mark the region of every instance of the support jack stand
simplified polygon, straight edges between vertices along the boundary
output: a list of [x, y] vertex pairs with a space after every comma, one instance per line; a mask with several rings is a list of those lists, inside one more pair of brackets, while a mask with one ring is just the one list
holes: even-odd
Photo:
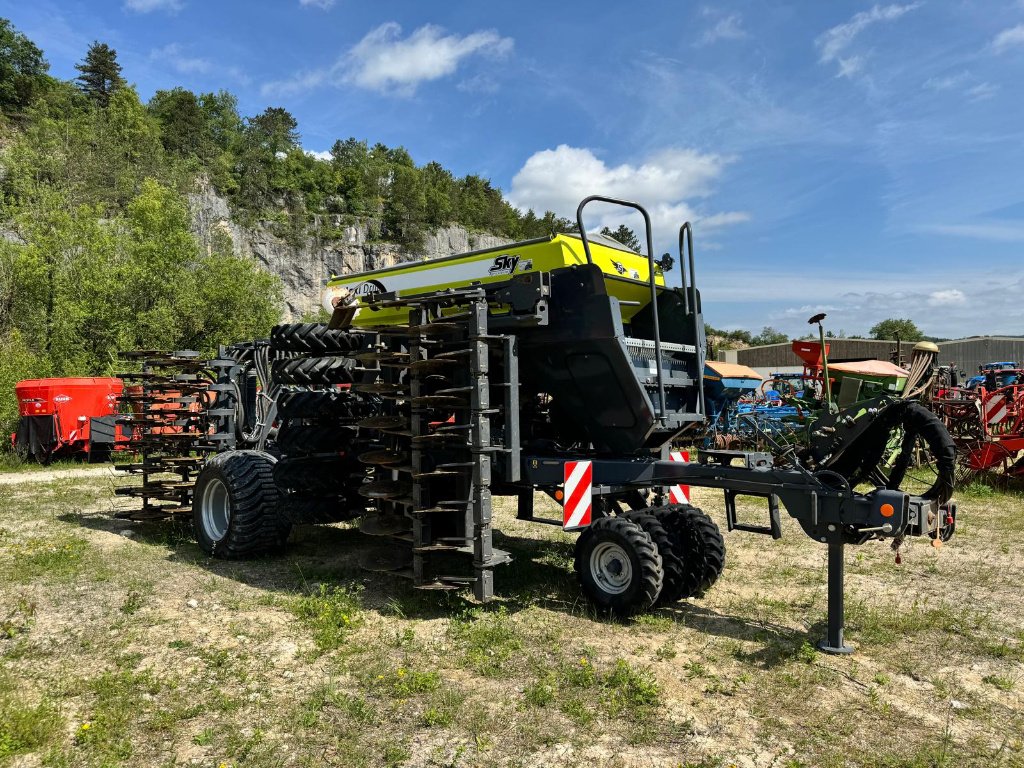
[[841, 655], [853, 653], [854, 648], [844, 643], [843, 633], [844, 629], [844, 544], [840, 539], [828, 542], [827, 580], [828, 594], [827, 632], [825, 638], [819, 641], [817, 646], [820, 651], [830, 654]]

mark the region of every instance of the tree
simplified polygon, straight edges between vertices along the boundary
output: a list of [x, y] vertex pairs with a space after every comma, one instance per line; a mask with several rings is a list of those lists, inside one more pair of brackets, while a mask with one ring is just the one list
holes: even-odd
[[101, 107], [107, 106], [114, 91], [123, 85], [124, 81], [121, 77], [121, 67], [117, 60], [116, 50], [104, 43], [94, 42], [89, 48], [83, 62], [74, 67], [82, 73], [76, 78], [82, 91]]
[[[44, 191], [38, 204], [19, 213], [17, 225], [25, 244], [0, 243], [0, 275], [12, 276], [11, 307], [0, 315], [0, 348], [18, 332], [36, 359], [35, 367], [52, 375], [95, 375], [110, 372], [118, 349], [195, 348], [211, 354], [220, 343], [262, 337], [280, 316], [281, 292], [279, 279], [257, 269], [253, 261], [233, 256], [229, 245], [203, 255], [192, 233], [187, 205], [180, 192], [147, 178], [121, 215], [109, 216], [98, 206], [72, 206], [63, 192]], [[19, 359], [28, 360], [28, 354], [18, 351]]]
[[243, 129], [243, 124], [237, 109], [237, 98], [225, 90], [221, 90], [215, 93], [203, 93], [198, 98], [200, 108], [203, 114], [205, 127], [210, 139], [216, 147], [225, 151], [229, 150], [237, 141]]
[[889, 318], [878, 323], [870, 329], [871, 338], [879, 340], [895, 340], [897, 334], [901, 341], [919, 341], [923, 339], [923, 334], [913, 321], [909, 319]]
[[94, 135], [87, 169], [92, 193], [88, 199], [104, 201], [119, 206], [125, 205], [137, 195], [144, 180], [161, 177], [164, 157], [160, 140], [160, 124], [141, 103], [134, 87], [120, 87], [112, 94], [107, 109], [93, 111]]
[[425, 200], [425, 215], [427, 224], [433, 227], [440, 227], [451, 223], [454, 209], [455, 183], [452, 173], [436, 162], [431, 162], [423, 167], [421, 175]]
[[160, 123], [161, 131], [161, 140], [165, 149], [170, 153], [185, 157], [209, 156], [208, 148], [212, 143], [212, 136], [206, 122], [206, 117], [195, 94], [185, 89], [178, 87], [171, 90], [157, 90], [147, 106]]
[[769, 326], [765, 326], [759, 334], [751, 338], [750, 343], [754, 346], [759, 346], [773, 344], [785, 343], [789, 341], [789, 335]]
[[620, 225], [614, 232], [607, 227], [602, 228], [600, 232], [604, 236], [609, 237], [619, 242], [637, 253], [641, 253], [641, 245], [633, 230], [625, 225]]
[[249, 142], [269, 152], [275, 156], [279, 153], [285, 153], [298, 145], [299, 138], [297, 121], [286, 109], [278, 107], [269, 107], [260, 114], [247, 120], [245, 127], [245, 133]]
[[421, 247], [423, 242], [422, 222], [424, 222], [426, 201], [420, 171], [414, 167], [402, 164], [394, 166], [386, 203], [382, 234], [389, 239], [411, 248]]
[[42, 51], [31, 41], [12, 26], [9, 20], [0, 18], [0, 111], [9, 114], [19, 113], [31, 103], [40, 89], [48, 80], [47, 73], [49, 66], [45, 60]]

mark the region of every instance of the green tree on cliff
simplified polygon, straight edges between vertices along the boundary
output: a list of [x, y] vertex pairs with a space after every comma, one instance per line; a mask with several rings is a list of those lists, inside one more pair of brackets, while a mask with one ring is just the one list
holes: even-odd
[[124, 82], [121, 76], [121, 66], [117, 61], [116, 50], [103, 43], [97, 41], [90, 46], [83, 61], [74, 67], [81, 73], [76, 79], [81, 90], [100, 107], [106, 107], [109, 103], [111, 96]]
[[48, 80], [47, 73], [49, 66], [45, 60], [42, 51], [23, 34], [14, 29], [9, 20], [0, 18], [0, 111], [9, 114], [19, 113], [29, 106], [38, 92]]

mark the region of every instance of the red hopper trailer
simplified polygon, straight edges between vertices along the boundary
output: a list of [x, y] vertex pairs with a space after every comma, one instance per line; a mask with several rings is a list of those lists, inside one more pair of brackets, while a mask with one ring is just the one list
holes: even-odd
[[127, 445], [129, 438], [116, 423], [119, 397], [123, 389], [123, 382], [117, 378], [88, 377], [23, 380], [14, 387], [19, 403], [19, 424], [11, 440], [17, 453], [44, 462], [58, 456], [78, 456], [91, 460], [106, 460], [112, 451]]

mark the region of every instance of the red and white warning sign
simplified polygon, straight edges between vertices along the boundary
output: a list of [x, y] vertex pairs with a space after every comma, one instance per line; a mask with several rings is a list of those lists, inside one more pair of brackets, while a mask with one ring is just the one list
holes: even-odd
[[[690, 489], [688, 485], [676, 485], [671, 487], [669, 492], [670, 502], [673, 504], [685, 504], [690, 502]], [[670, 453], [670, 460], [689, 463], [689, 455], [688, 451], [675, 451]]]
[[1006, 417], [1008, 413], [1008, 409], [1005, 394], [1001, 393], [996, 393], [985, 401], [983, 405], [984, 418], [986, 423], [991, 425], [1001, 423]]
[[592, 465], [590, 461], [571, 461], [564, 464], [564, 480], [563, 529], [570, 530], [589, 526], [591, 522], [592, 510]]

